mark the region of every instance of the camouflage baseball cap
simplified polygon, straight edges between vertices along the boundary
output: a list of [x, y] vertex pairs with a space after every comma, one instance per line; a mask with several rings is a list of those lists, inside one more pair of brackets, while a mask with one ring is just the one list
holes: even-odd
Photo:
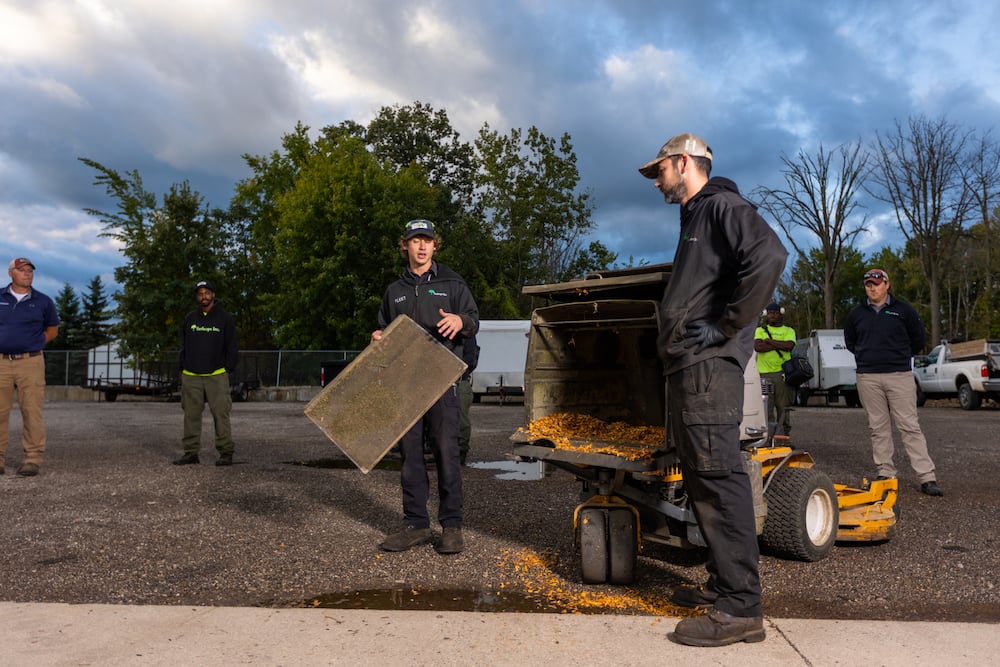
[[654, 180], [658, 174], [658, 166], [661, 161], [668, 157], [685, 154], [695, 157], [704, 157], [711, 160], [713, 156], [711, 149], [701, 137], [688, 133], [684, 133], [675, 136], [662, 146], [656, 158], [648, 162], [639, 168], [639, 172], [644, 176]]

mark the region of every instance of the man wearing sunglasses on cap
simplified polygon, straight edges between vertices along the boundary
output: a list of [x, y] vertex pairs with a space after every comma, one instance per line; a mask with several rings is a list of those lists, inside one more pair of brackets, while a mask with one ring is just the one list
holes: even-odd
[[873, 457], [877, 470], [877, 479], [895, 478], [898, 474], [893, 459], [894, 450], [892, 428], [893, 422], [899, 431], [912, 468], [918, 477], [921, 492], [931, 496], [943, 496], [943, 491], [936, 481], [935, 466], [929, 455], [926, 442], [918, 421], [915, 384], [912, 374], [912, 357], [923, 350], [926, 335], [922, 320], [910, 304], [890, 294], [891, 283], [887, 272], [882, 269], [870, 269], [864, 274], [865, 300], [849, 312], [844, 325], [845, 344], [856, 358], [858, 395], [868, 417], [872, 443]]

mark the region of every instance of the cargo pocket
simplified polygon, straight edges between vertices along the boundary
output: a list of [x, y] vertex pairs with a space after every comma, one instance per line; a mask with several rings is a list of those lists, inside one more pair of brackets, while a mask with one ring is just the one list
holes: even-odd
[[710, 373], [705, 378], [691, 377], [694, 386], [688, 386], [681, 415], [690, 446], [689, 451], [683, 452], [687, 466], [706, 476], [725, 476], [742, 465], [739, 453], [739, 426], [742, 416], [743, 381], [739, 368], [722, 359], [714, 359], [698, 365]]

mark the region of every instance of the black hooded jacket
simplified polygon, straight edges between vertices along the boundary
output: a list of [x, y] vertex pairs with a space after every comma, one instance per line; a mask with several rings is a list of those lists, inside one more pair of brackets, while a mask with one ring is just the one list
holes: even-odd
[[[665, 291], [661, 306], [658, 348], [666, 374], [670, 374], [708, 358], [731, 357], [744, 369], [752, 354], [754, 329], [762, 310], [769, 301], [782, 272], [788, 254], [775, 233], [758, 213], [754, 205], [741, 196], [735, 183], [725, 178], [713, 177], [681, 209], [680, 237], [675, 255], [670, 281]], [[688, 325], [702, 322], [717, 325], [728, 338], [720, 345], [708, 347], [696, 354], [694, 347], [684, 348], [684, 333]]]

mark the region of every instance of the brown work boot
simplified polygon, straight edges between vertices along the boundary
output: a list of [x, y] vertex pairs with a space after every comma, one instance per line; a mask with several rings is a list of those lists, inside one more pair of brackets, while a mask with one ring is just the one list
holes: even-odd
[[386, 551], [395, 552], [400, 552], [405, 551], [415, 546], [432, 541], [433, 533], [430, 528], [416, 528], [408, 526], [402, 530], [390, 535], [380, 544], [380, 548]]
[[669, 637], [679, 643], [692, 646], [711, 647], [722, 646], [742, 641], [750, 643], [764, 641], [763, 616], [749, 617], [736, 617], [713, 608], [705, 615], [682, 619]]
[[443, 554], [456, 554], [461, 552], [464, 548], [464, 541], [461, 527], [444, 527], [440, 541], [435, 547], [437, 552]]
[[16, 474], [19, 476], [23, 476], [25, 477], [38, 475], [40, 469], [38, 465], [34, 463], [23, 463], [18, 469]]
[[683, 607], [690, 608], [703, 608], [712, 606], [718, 597], [717, 593], [703, 585], [694, 586], [686, 585], [682, 585], [674, 588], [671, 593], [670, 599], [673, 604]]

